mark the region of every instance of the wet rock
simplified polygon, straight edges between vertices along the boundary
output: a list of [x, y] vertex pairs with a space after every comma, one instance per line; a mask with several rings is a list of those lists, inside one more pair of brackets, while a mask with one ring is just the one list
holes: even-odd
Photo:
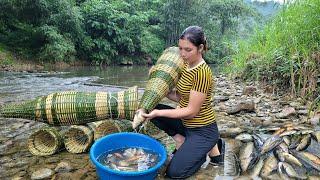
[[286, 107], [286, 108], [281, 111], [281, 112], [276, 115], [277, 118], [283, 119], [287, 118], [296, 114], [295, 108], [291, 107]]
[[32, 173], [31, 178], [33, 180], [46, 179], [51, 177], [54, 173], [54, 171], [50, 169], [46, 168], [41, 168], [43, 169], [40, 169]]
[[215, 104], [229, 100], [229, 97], [227, 96], [214, 96], [214, 102]]
[[268, 125], [272, 124], [273, 120], [273, 118], [271, 117], [267, 117], [263, 119], [262, 124], [264, 125]]
[[13, 177], [12, 180], [22, 180], [26, 178], [22, 177], [18, 176], [20, 177]]
[[294, 109], [299, 109], [300, 106], [301, 108], [301, 103], [299, 102], [293, 102], [289, 103], [290, 106], [296, 108]]
[[11, 128], [15, 130], [20, 128], [24, 126], [24, 123], [20, 122], [13, 124], [13, 126]]
[[80, 169], [76, 171], [73, 173], [73, 178], [76, 179], [82, 179], [86, 177], [88, 172], [88, 170], [86, 169]]
[[248, 86], [244, 87], [242, 94], [245, 95], [254, 95], [257, 90], [258, 89], [254, 86]]
[[48, 158], [44, 161], [47, 163], [56, 163], [60, 161], [59, 157], [54, 157], [56, 156]]
[[255, 111], [255, 103], [253, 101], [249, 100], [245, 101], [243, 101], [236, 105], [236, 106], [229, 109], [227, 111], [228, 114], [235, 114], [241, 111], [244, 111], [251, 112]]
[[319, 124], [320, 118], [320, 112], [316, 113], [313, 117], [311, 117], [309, 121], [312, 125], [316, 125]]
[[69, 172], [73, 170], [73, 167], [67, 162], [60, 162], [55, 169], [56, 172], [62, 173]]
[[220, 136], [223, 137], [234, 137], [243, 132], [244, 132], [244, 130], [238, 127], [234, 128], [225, 128], [221, 127], [223, 128], [219, 129]]
[[68, 179], [69, 180], [74, 180], [72, 179], [76, 180], [73, 175], [73, 173], [56, 173], [58, 174], [54, 174], [54, 176], [50, 179], [53, 180], [64, 180]]
[[254, 101], [255, 104], [257, 104], [261, 102], [261, 97], [257, 98], [255, 98]]
[[299, 109], [297, 113], [300, 115], [307, 115], [308, 114], [308, 110], [304, 109], [301, 109], [300, 111]]

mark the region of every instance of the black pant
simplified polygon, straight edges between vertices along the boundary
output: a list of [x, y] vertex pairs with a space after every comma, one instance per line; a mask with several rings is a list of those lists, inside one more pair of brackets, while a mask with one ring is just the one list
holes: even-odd
[[[188, 128], [184, 127], [180, 119], [175, 119], [160, 117], [151, 120], [157, 127], [165, 131], [168, 135], [173, 136], [179, 134], [185, 137], [185, 141], [184, 142], [174, 155], [166, 171], [166, 175], [170, 178], [177, 179], [184, 179], [191, 176], [200, 169], [201, 165], [205, 162], [207, 153], [215, 146], [219, 138], [219, 134], [217, 124], [215, 123], [201, 127], [193, 128]], [[160, 104], [155, 107], [155, 109], [173, 109], [172, 107]]]

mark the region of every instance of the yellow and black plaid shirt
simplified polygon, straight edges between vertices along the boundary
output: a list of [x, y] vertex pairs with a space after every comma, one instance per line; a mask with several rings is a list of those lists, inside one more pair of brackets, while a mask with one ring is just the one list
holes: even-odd
[[190, 91], [192, 90], [206, 94], [206, 98], [200, 109], [199, 113], [195, 117], [191, 119], [182, 119], [184, 126], [190, 128], [199, 127], [211, 124], [215, 121], [215, 114], [212, 105], [212, 89], [214, 84], [212, 72], [210, 67], [203, 61], [195, 67], [189, 69], [186, 63], [182, 71], [181, 76], [177, 84], [177, 92], [182, 96], [179, 102], [179, 106], [182, 108], [188, 106], [189, 100]]

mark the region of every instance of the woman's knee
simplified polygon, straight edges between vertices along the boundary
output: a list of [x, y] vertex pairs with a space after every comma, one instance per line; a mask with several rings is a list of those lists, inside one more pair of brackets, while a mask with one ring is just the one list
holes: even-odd
[[184, 179], [190, 176], [192, 175], [188, 175], [188, 172], [183, 168], [182, 167], [169, 165], [166, 171], [166, 176], [173, 179]]

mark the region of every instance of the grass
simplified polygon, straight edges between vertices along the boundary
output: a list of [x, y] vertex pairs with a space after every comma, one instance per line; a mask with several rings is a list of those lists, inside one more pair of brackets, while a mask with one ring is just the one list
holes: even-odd
[[5, 46], [1, 44], [0, 45], [0, 66], [9, 66], [14, 64], [14, 58], [12, 54], [13, 53], [11, 53], [8, 51], [7, 51]]
[[320, 62], [320, 0], [298, 0], [294, 3], [286, 5], [283, 9], [273, 20], [269, 22], [263, 30], [257, 30], [249, 40], [239, 40], [235, 55], [232, 56], [232, 62], [226, 67], [226, 71], [233, 75], [239, 76], [245, 79], [254, 80], [258, 80], [267, 83], [276, 85], [277, 88], [290, 89], [292, 96], [300, 96], [307, 99], [311, 99], [315, 97], [319, 94], [319, 89], [317, 86], [317, 79], [319, 74]]

